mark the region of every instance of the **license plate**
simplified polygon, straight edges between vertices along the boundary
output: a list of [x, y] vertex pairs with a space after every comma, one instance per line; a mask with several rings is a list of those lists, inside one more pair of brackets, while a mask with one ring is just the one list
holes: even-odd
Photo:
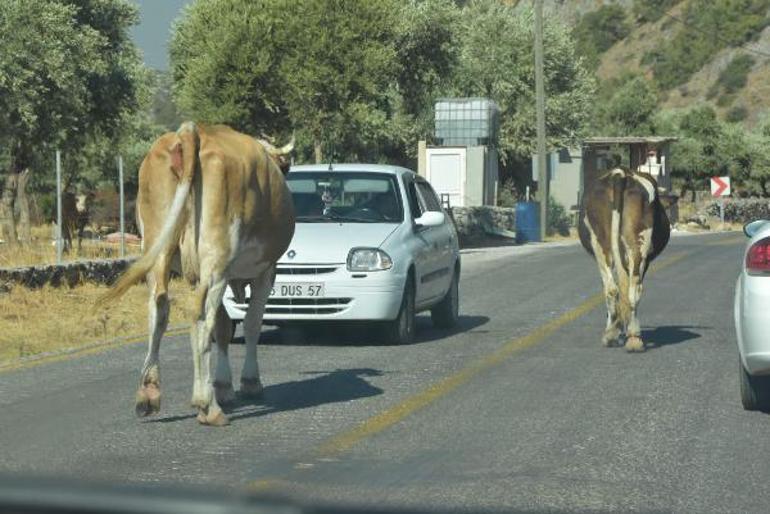
[[324, 283], [309, 283], [299, 282], [297, 283], [276, 283], [273, 287], [270, 294], [271, 297], [280, 298], [304, 297], [309, 298], [324, 297]]

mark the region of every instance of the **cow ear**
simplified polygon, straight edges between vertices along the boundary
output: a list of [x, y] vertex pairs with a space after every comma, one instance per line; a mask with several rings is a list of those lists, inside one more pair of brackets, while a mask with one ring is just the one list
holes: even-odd
[[182, 176], [183, 160], [182, 147], [181, 142], [176, 142], [169, 150], [171, 161], [171, 168], [175, 175], [179, 178]]

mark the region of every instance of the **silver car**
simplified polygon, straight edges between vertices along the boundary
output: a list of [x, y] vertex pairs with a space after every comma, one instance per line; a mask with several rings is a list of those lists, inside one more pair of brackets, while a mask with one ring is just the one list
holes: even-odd
[[[458, 320], [460, 259], [457, 233], [452, 220], [444, 211], [436, 194], [428, 182], [410, 170], [400, 167], [368, 164], [294, 165], [287, 176], [287, 183], [292, 193], [297, 219], [295, 235], [287, 251], [278, 262], [275, 281], [264, 314], [264, 324], [282, 324], [334, 321], [374, 321], [383, 323], [381, 333], [388, 342], [404, 344], [414, 340], [416, 312], [430, 310], [435, 326], [452, 327]], [[224, 305], [231, 319], [238, 322], [244, 318], [247, 304], [237, 302], [229, 287], [224, 298]]]
[[741, 396], [743, 407], [748, 410], [770, 410], [770, 307], [770, 230], [770, 222], [762, 219], [748, 224], [744, 228], [745, 234], [750, 238], [745, 251], [741, 272], [736, 283], [734, 302], [734, 320], [740, 359], [740, 373]]

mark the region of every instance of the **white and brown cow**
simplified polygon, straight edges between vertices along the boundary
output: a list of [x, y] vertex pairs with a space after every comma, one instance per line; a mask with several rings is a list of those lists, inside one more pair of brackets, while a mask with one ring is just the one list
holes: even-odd
[[[288, 246], [294, 231], [294, 212], [290, 193], [277, 163], [280, 152], [289, 152], [291, 148], [275, 149], [225, 126], [205, 126], [186, 122], [177, 132], [164, 134], [153, 145], [140, 167], [137, 206], [137, 219], [143, 237], [144, 253], [101, 300], [106, 301], [120, 296], [132, 285], [146, 277], [150, 291], [149, 310], [149, 346], [136, 398], [136, 415], [144, 416], [159, 412], [160, 405], [159, 344], [169, 320], [168, 282], [171, 269], [176, 267], [192, 283], [196, 283], [194, 317], [191, 329], [194, 371], [192, 402], [197, 409], [199, 423], [211, 425], [223, 425], [229, 422], [219, 406], [234, 399], [227, 347], [232, 337], [232, 326], [221, 303], [226, 284], [230, 283], [238, 290], [248, 283], [251, 289], [250, 302], [244, 322], [246, 353], [241, 379], [241, 394], [248, 396], [258, 395], [262, 391], [256, 352], [264, 308], [273, 282], [276, 262]], [[217, 341], [218, 353], [215, 377], [210, 376], [210, 349], [212, 337]]]
[[617, 168], [599, 176], [587, 189], [584, 195], [578, 228], [582, 245], [595, 259], [598, 264], [608, 311], [606, 328], [602, 340], [605, 346], [616, 345], [624, 332], [626, 336], [625, 348], [631, 352], [645, 351], [637, 312], [637, 308], [642, 292], [642, 282], [651, 261], [662, 252], [668, 242], [670, 234], [670, 223], [659, 197], [657, 183], [651, 175]]

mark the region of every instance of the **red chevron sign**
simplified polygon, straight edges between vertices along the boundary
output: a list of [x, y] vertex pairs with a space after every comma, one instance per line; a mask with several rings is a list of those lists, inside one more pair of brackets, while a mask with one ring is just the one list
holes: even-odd
[[731, 194], [731, 190], [730, 177], [729, 176], [725, 177], [711, 177], [711, 193], [713, 197], [729, 196]]

